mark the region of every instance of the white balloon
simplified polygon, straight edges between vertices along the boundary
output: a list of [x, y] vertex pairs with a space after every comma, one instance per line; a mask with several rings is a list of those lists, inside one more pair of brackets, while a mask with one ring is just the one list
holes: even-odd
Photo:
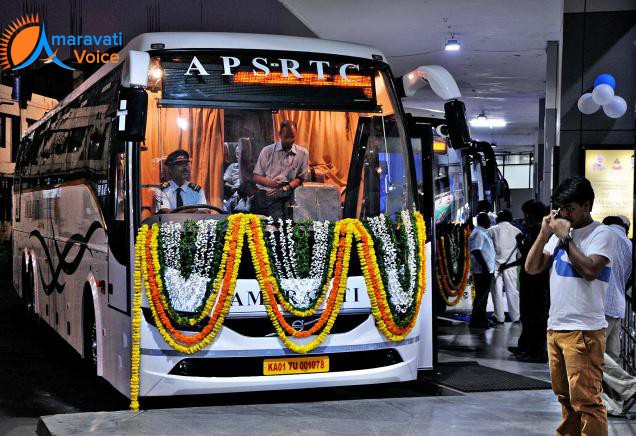
[[622, 97], [618, 96], [614, 96], [612, 100], [607, 104], [603, 106], [603, 110], [606, 115], [611, 118], [619, 118], [624, 115], [627, 109], [627, 103]]
[[593, 100], [591, 93], [584, 93], [579, 99], [577, 103], [578, 108], [582, 114], [591, 114], [595, 112], [599, 109], [600, 105], [596, 104]]
[[610, 85], [606, 84], [600, 84], [593, 89], [592, 93], [592, 97], [595, 103], [599, 105], [603, 105], [607, 104], [611, 101], [614, 96], [614, 89]]

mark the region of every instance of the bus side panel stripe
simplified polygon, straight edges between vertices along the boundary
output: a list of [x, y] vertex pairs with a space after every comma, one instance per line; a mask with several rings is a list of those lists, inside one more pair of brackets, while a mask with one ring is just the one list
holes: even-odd
[[[41, 244], [48, 262], [52, 277], [51, 281], [48, 285], [44, 283], [44, 278], [40, 272], [40, 278], [46, 295], [50, 295], [55, 290], [59, 293], [63, 292], [65, 285], [58, 283], [58, 279], [62, 270], [65, 274], [70, 275], [74, 273], [80, 264], [84, 254], [87, 249], [92, 252], [86, 245], [90, 240], [95, 231], [103, 227], [100, 222], [94, 221], [91, 225], [86, 235], [74, 234], [66, 243], [61, 253], [55, 240], [56, 249], [59, 261], [57, 267], [53, 269], [53, 262], [46, 242], [38, 230], [35, 230], [30, 233], [30, 237], [35, 237]], [[70, 262], [66, 262], [66, 257], [72, 248], [77, 243], [81, 244], [79, 251], [75, 258]]]

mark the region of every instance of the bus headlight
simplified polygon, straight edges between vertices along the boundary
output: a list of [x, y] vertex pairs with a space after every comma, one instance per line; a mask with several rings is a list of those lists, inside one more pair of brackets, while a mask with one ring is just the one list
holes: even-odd
[[161, 66], [160, 59], [159, 57], [153, 57], [151, 59], [148, 71], [148, 83], [147, 88], [149, 91], [156, 92], [161, 89], [161, 83], [163, 76], [163, 70]]

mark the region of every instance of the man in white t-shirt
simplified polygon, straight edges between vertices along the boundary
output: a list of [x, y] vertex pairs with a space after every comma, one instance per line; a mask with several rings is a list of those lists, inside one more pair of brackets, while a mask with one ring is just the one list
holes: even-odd
[[488, 293], [491, 285], [495, 268], [495, 252], [493, 244], [487, 230], [490, 226], [490, 221], [487, 214], [482, 212], [476, 217], [477, 223], [470, 235], [468, 242], [471, 259], [471, 266], [473, 274], [475, 293], [470, 323], [470, 327], [481, 328], [488, 328], [489, 326], [486, 314], [486, 309], [488, 297]]
[[512, 322], [518, 322], [520, 318], [519, 301], [519, 292], [517, 286], [517, 267], [511, 267], [506, 268], [507, 264], [513, 263], [520, 255], [517, 242], [517, 237], [521, 235], [521, 231], [511, 224], [512, 218], [512, 214], [507, 210], [502, 210], [497, 215], [497, 224], [489, 228], [488, 230], [493, 242], [496, 254], [495, 286], [490, 290], [493, 298], [494, 314], [494, 320], [498, 323], [504, 323], [505, 317], [503, 303], [504, 289], [508, 306], [508, 311], [509, 317]]
[[562, 406], [562, 419], [556, 434], [608, 435], [607, 411], [601, 398], [606, 322], [603, 299], [608, 286], [615, 247], [612, 230], [600, 223], [594, 221], [590, 215], [595, 197], [590, 181], [579, 176], [564, 180], [553, 193], [553, 202], [559, 205], [559, 210], [553, 210], [543, 219], [540, 234], [530, 250], [525, 265], [528, 274], [537, 274], [550, 267], [550, 293], [551, 303], [548, 322], [548, 350], [552, 387]]

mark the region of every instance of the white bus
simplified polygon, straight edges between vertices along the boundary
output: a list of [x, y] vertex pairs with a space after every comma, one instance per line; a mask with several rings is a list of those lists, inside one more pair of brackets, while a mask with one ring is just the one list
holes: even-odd
[[[363, 220], [383, 215], [398, 219], [403, 211], [423, 210], [426, 202], [432, 203], [432, 186], [424, 186], [418, 197], [416, 176], [404, 115], [385, 56], [373, 48], [338, 42], [282, 36], [212, 33], [153, 33], [136, 36], [121, 52], [122, 63], [105, 65], [25, 133], [18, 156], [14, 184], [13, 244], [14, 286], [32, 313], [46, 322], [94, 366], [97, 373], [125, 395], [131, 394], [131, 358], [134, 342], [134, 298], [139, 282], [135, 242], [141, 226], [156, 224], [182, 238], [194, 221], [200, 230], [213, 221], [220, 241], [229, 218], [248, 211], [253, 192], [252, 173], [261, 148], [277, 140], [278, 126], [285, 119], [298, 125], [297, 143], [309, 152], [309, 172], [287, 209], [296, 226], [352, 218]], [[167, 343], [146, 294], [142, 297], [139, 324], [139, 397], [333, 386], [416, 380], [418, 369], [434, 367], [431, 279], [426, 284], [416, 324], [402, 340], [389, 340], [378, 328], [357, 254], [352, 252], [342, 308], [324, 341], [305, 356], [315, 361], [297, 374], [276, 370], [296, 362], [297, 354], [284, 345], [270, 319], [250, 258], [246, 241], [230, 309], [212, 342], [187, 355]], [[204, 190], [207, 204], [158, 215], [156, 202], [167, 180], [164, 158], [176, 149], [188, 150], [191, 160], [191, 180]], [[320, 316], [322, 308], [312, 317], [299, 317], [283, 311], [281, 317], [298, 332], [310, 328]], [[202, 316], [195, 324], [177, 328], [177, 334], [195, 336], [209, 318]], [[173, 304], [176, 316], [191, 317], [194, 306]], [[233, 164], [239, 188], [223, 180]], [[280, 241], [285, 222], [269, 235]], [[166, 238], [159, 258], [169, 257]], [[223, 245], [216, 244], [208, 254], [221, 253]], [[398, 243], [398, 258], [408, 256]], [[431, 213], [424, 213], [431, 233]], [[424, 273], [430, 277], [430, 260]], [[303, 345], [316, 336], [300, 340]]]

